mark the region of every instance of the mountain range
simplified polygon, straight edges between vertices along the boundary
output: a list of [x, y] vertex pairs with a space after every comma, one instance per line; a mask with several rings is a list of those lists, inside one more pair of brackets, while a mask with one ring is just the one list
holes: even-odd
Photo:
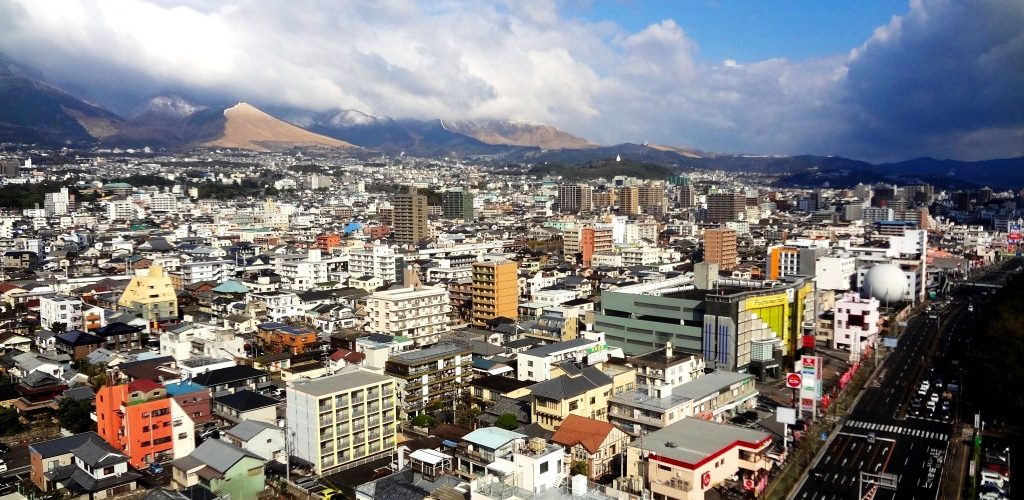
[[121, 116], [43, 81], [30, 71], [10, 63], [0, 55], [0, 143], [11, 143], [81, 147], [149, 147], [181, 152], [197, 148], [229, 148], [262, 151], [296, 148], [333, 148], [435, 157], [480, 157], [500, 164], [521, 163], [570, 167], [592, 165], [620, 158], [636, 165], [650, 164], [677, 170], [720, 170], [773, 175], [777, 185], [802, 187], [849, 186], [861, 182], [929, 183], [946, 188], [988, 185], [994, 188], [1020, 188], [1024, 183], [1024, 157], [973, 162], [920, 158], [901, 162], [877, 164], [834, 156], [763, 156], [710, 153], [674, 146], [639, 144], [598, 145], [548, 125], [508, 120], [463, 121], [407, 119], [376, 116], [354, 110], [313, 111], [281, 107], [261, 109], [245, 102], [228, 106], [196, 103], [179, 94], [157, 94]]

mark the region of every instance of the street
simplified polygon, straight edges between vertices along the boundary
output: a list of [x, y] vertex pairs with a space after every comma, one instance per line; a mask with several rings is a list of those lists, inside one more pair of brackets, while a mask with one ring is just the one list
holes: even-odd
[[[876, 377], [865, 389], [861, 397], [838, 429], [838, 434], [813, 466], [809, 475], [794, 497], [801, 500], [848, 499], [864, 498], [879, 499], [936, 499], [949, 449], [950, 437], [958, 403], [955, 393], [961, 380], [960, 359], [971, 330], [973, 315], [967, 308], [973, 294], [962, 290], [952, 296], [949, 305], [910, 318], [896, 348], [885, 360]], [[859, 482], [860, 472], [893, 474], [899, 477], [896, 491]], [[978, 281], [990, 282], [998, 270], [983, 275]]]

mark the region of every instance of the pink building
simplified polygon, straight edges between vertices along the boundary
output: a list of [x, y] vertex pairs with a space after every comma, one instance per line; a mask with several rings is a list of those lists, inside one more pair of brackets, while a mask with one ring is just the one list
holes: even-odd
[[847, 293], [835, 302], [834, 311], [834, 333], [832, 341], [832, 349], [846, 349], [851, 351], [851, 359], [857, 359], [866, 348], [875, 346], [879, 332], [879, 302], [876, 298], [863, 299], [856, 293]]

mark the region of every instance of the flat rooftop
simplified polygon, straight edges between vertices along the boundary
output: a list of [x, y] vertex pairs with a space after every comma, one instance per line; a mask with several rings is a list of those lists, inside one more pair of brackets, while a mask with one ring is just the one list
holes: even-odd
[[656, 455], [676, 460], [695, 468], [720, 452], [736, 446], [743, 446], [750, 449], [757, 449], [772, 439], [771, 434], [762, 431], [726, 424], [713, 422], [695, 418], [686, 418], [631, 442], [631, 446], [639, 447]]
[[334, 375], [306, 381], [294, 382], [290, 388], [301, 393], [319, 397], [360, 387], [393, 380], [392, 378], [350, 365], [340, 370]]

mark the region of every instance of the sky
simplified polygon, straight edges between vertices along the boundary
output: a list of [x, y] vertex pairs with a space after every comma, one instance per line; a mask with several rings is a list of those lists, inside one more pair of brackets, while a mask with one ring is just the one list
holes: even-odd
[[205, 103], [250, 102], [258, 106], [315, 110], [350, 109], [395, 117], [461, 119], [514, 119], [550, 124], [598, 143], [647, 142], [711, 151], [756, 154], [835, 154], [877, 162], [925, 156], [971, 160], [1024, 155], [1024, 3], [1020, 0], [803, 1], [651, 0], [353, 0], [345, 1], [95, 0], [0, 0], [0, 51], [14, 61], [35, 68], [52, 83], [123, 114], [149, 96], [171, 90]]

